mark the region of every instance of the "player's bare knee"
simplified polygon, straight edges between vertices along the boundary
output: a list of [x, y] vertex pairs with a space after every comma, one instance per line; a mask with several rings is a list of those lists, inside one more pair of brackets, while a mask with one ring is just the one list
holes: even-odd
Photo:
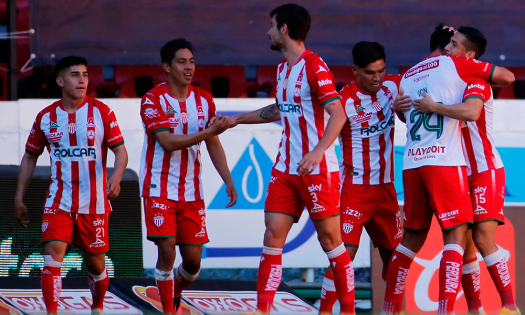
[[346, 249], [352, 261], [354, 260], [358, 249], [357, 247], [350, 246], [346, 246]]
[[282, 233], [276, 229], [271, 227], [267, 227], [264, 236], [264, 246], [278, 248], [283, 248], [286, 239], [286, 235], [281, 235]]
[[195, 274], [199, 272], [201, 268], [201, 260], [199, 256], [199, 259], [183, 260], [183, 263], [182, 263], [184, 270], [191, 274]]
[[467, 234], [468, 226], [464, 225], [450, 230], [443, 231], [443, 239], [445, 244], [457, 244], [464, 248], [466, 247], [467, 238]]

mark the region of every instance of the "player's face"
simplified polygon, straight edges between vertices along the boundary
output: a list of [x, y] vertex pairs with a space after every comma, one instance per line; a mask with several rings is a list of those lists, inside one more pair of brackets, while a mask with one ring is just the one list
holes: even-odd
[[277, 26], [277, 22], [274, 14], [271, 19], [271, 27], [267, 33], [269, 37], [270, 43], [270, 47], [272, 50], [281, 51], [284, 46], [284, 36], [280, 29]]
[[177, 84], [182, 85], [188, 85], [190, 84], [195, 71], [195, 60], [192, 52], [188, 49], [184, 48], [176, 51], [175, 56], [168, 68], [167, 66], [165, 69], [169, 77], [171, 77]]
[[386, 74], [386, 68], [384, 60], [381, 59], [369, 64], [365, 67], [360, 67], [354, 64], [354, 73], [356, 76], [358, 85], [364, 93], [371, 95], [376, 94], [382, 87], [383, 82]]
[[70, 97], [74, 99], [84, 99], [86, 95], [88, 84], [88, 76], [87, 67], [84, 65], [74, 65], [62, 71], [62, 74], [59, 75], [56, 80], [57, 84], [62, 88], [63, 93]]
[[468, 40], [467, 39], [464, 34], [457, 32], [455, 32], [455, 33], [452, 37], [450, 42], [445, 48], [446, 53], [449, 55], [474, 57], [474, 55], [469, 53], [475, 53], [473, 52], [468, 52], [464, 44], [463, 43]]

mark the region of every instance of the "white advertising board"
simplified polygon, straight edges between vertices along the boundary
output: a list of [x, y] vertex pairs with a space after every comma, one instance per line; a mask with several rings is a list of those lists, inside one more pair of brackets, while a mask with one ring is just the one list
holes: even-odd
[[[211, 163], [204, 144], [202, 148], [204, 197], [207, 208], [207, 226], [211, 242], [206, 245], [204, 258], [202, 262], [203, 268], [258, 268], [264, 230], [263, 208], [272, 165], [277, 154], [282, 128], [276, 123], [261, 125], [249, 125], [239, 126], [220, 135], [239, 197], [237, 205], [227, 210], [223, 207], [228, 203], [221, 179]], [[0, 102], [0, 145], [6, 149], [0, 156], [0, 164], [18, 165], [24, 152], [24, 146], [37, 113], [53, 101], [39, 100], [21, 100], [17, 102]], [[283, 263], [285, 267], [309, 268], [314, 267], [326, 267], [329, 262], [321, 249], [313, 226], [305, 212], [300, 220], [291, 230], [284, 250]], [[102, 99], [114, 110], [124, 137], [129, 156], [128, 167], [138, 174], [144, 134], [139, 113], [140, 103], [139, 99]], [[495, 139], [497, 147], [525, 148], [525, 124], [521, 123], [525, 115], [525, 101], [505, 101], [495, 100]], [[253, 110], [272, 103], [273, 99], [214, 99], [219, 113], [235, 113]], [[370, 241], [368, 235], [363, 233], [359, 251], [354, 262], [354, 267], [370, 267]], [[153, 243], [145, 240], [146, 230], [143, 225], [144, 247], [144, 268], [154, 268], [157, 260], [157, 249]], [[406, 140], [404, 124], [396, 121], [395, 146], [404, 146]], [[38, 165], [49, 165], [49, 159], [46, 152], [38, 161]], [[108, 166], [113, 166], [113, 155], [108, 153]], [[175, 264], [180, 263], [179, 256]], [[396, 172], [398, 182], [400, 178]]]

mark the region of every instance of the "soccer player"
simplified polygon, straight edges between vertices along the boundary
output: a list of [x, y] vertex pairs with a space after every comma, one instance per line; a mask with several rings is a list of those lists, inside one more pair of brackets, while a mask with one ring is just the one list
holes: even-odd
[[[462, 120], [463, 149], [466, 160], [467, 174], [473, 209], [474, 226], [469, 235], [464, 257], [462, 283], [470, 314], [483, 314], [483, 308], [481, 303], [480, 278], [480, 268], [476, 255], [474, 245], [478, 248], [485, 261], [492, 279], [501, 297], [502, 307], [500, 314], [515, 314], [519, 312], [515, 303], [507, 263], [495, 242], [495, 233], [499, 224], [504, 224], [503, 206], [505, 191], [505, 173], [503, 164], [494, 144], [493, 135], [493, 95], [491, 87], [488, 82], [480, 79], [470, 81], [464, 93], [463, 103], [448, 106], [434, 102], [427, 94], [422, 100], [414, 105], [417, 110], [423, 113], [436, 113], [456, 119]], [[469, 27], [460, 27], [451, 39], [450, 43], [445, 47], [447, 54], [478, 59], [482, 56], [486, 49], [487, 41], [479, 30]]]
[[[387, 284], [383, 312], [387, 314], [395, 313], [400, 310], [405, 283], [413, 259], [425, 242], [434, 212], [443, 232], [444, 245], [439, 274], [439, 299], [438, 314], [452, 314], [458, 290], [460, 278], [468, 224], [472, 222], [472, 206], [470, 200], [460, 129], [460, 121], [437, 114], [424, 114], [411, 107], [403, 113], [407, 124], [407, 144], [405, 149], [403, 178], [405, 193], [405, 203], [404, 212], [406, 219], [403, 224], [405, 230], [401, 244], [396, 249], [388, 266]], [[444, 48], [450, 40], [453, 33], [439, 25], [431, 37], [431, 52], [430, 56], [406, 72], [400, 84], [400, 95], [404, 90], [411, 99], [418, 99], [428, 94], [435, 100], [444, 104], [460, 104], [468, 83], [476, 78], [495, 82], [501, 85], [510, 84], [515, 77], [506, 69], [465, 57], [443, 56]]]
[[[190, 84], [196, 67], [192, 44], [180, 37], [167, 43], [161, 49], [162, 68], [167, 73], [167, 81], [150, 90], [142, 99], [140, 113], [146, 134], [142, 152], [140, 174], [140, 189], [143, 198], [148, 239], [154, 242], [158, 248], [158, 258], [155, 273], [156, 282], [165, 314], [174, 314], [180, 305], [181, 292], [199, 276], [203, 244], [209, 242], [205, 222], [205, 207], [201, 176], [201, 164], [200, 143], [205, 142], [213, 164], [224, 181], [230, 202], [226, 207], [231, 207], [236, 203], [237, 195], [222, 146], [217, 135], [228, 128], [227, 120], [220, 116], [209, 126], [208, 122], [216, 115], [215, 105], [210, 94]], [[175, 248], [178, 244], [183, 261], [174, 277], [173, 267], [176, 253]]]
[[[378, 42], [358, 42], [353, 48], [354, 72], [357, 79], [343, 88], [339, 94], [348, 118], [339, 137], [342, 155], [340, 170], [342, 184], [340, 209], [342, 238], [350, 257], [354, 259], [357, 252], [363, 227], [365, 227], [375, 247], [378, 247], [383, 263], [383, 278], [385, 282], [389, 259], [402, 238], [401, 217], [394, 185], [394, 154], [393, 145], [395, 114], [392, 107], [398, 92], [399, 83], [401, 79], [401, 75], [386, 75], [385, 56], [384, 48]], [[325, 272], [321, 297], [320, 313], [332, 314], [333, 305], [337, 299], [331, 266]]]
[[[55, 65], [56, 81], [62, 91], [62, 99], [43, 109], [37, 116], [26, 144], [26, 151], [21, 162], [15, 201], [15, 215], [21, 226], [27, 227], [29, 220], [29, 213], [23, 202], [23, 198], [35, 168], [38, 158], [46, 148], [50, 155], [51, 169], [51, 181], [44, 207], [44, 213], [42, 217], [42, 242], [44, 246], [44, 265], [41, 278], [43, 298], [48, 314], [56, 314], [61, 288], [61, 265], [67, 248], [71, 245], [74, 233], [75, 245], [84, 249], [84, 261], [88, 270], [89, 286], [93, 297], [92, 314], [103, 314], [103, 303], [109, 280], [105, 267], [104, 254], [109, 250], [108, 231], [108, 220], [111, 206], [108, 200], [117, 197], [120, 191], [120, 182], [127, 164], [127, 154], [122, 136], [114, 113], [108, 106], [86, 94], [88, 83], [87, 60], [81, 57], [70, 56], [62, 59]], [[106, 160], [108, 147], [115, 155], [114, 174], [106, 181]]]
[[271, 310], [275, 293], [281, 280], [282, 270], [282, 253], [288, 233], [293, 224], [298, 221], [306, 206], [316, 229], [321, 246], [326, 253], [334, 272], [335, 285], [343, 314], [354, 313], [354, 294], [353, 269], [350, 258], [341, 239], [339, 213], [339, 178], [337, 161], [333, 144], [347, 119], [333, 83], [334, 79], [326, 64], [317, 55], [306, 49], [304, 43], [311, 24], [311, 19], [307, 9], [295, 4], [286, 4], [275, 9], [270, 13], [271, 27], [268, 33], [271, 49], [282, 52], [285, 58], [278, 66], [276, 103], [255, 111], [227, 118], [231, 127], [242, 124], [269, 123], [280, 119], [284, 128], [278, 156], [272, 172], [265, 207], [265, 225], [264, 246], [258, 273], [257, 296], [257, 309], [259, 313], [268, 314]]

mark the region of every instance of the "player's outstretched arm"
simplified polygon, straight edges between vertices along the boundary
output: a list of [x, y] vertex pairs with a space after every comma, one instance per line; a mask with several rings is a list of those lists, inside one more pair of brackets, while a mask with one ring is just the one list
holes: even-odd
[[513, 73], [509, 70], [503, 67], [496, 66], [495, 68], [490, 82], [493, 87], [503, 87], [511, 84], [515, 81], [515, 77]]
[[108, 178], [106, 190], [108, 199], [112, 199], [118, 197], [120, 190], [120, 183], [128, 162], [128, 156], [127, 151], [124, 144], [123, 144], [111, 150], [115, 153], [114, 172], [109, 180]]
[[211, 160], [219, 174], [223, 180], [226, 186], [226, 190], [230, 203], [225, 207], [228, 208], [236, 204], [237, 198], [237, 194], [231, 174], [227, 164], [226, 156], [223, 148], [218, 136], [214, 136], [205, 140], [206, 144]]
[[209, 138], [220, 134], [225, 131], [228, 127], [229, 122], [224, 116], [218, 115], [211, 123], [208, 128], [207, 128], [202, 131], [192, 134], [186, 134], [180, 135], [172, 134], [168, 131], [160, 131], [154, 134], [155, 139], [158, 141], [161, 146], [165, 151], [170, 152], [180, 150], [192, 146]]
[[316, 147], [312, 151], [305, 155], [299, 163], [297, 168], [298, 174], [302, 176], [310, 174], [318, 165], [321, 161], [327, 148], [334, 143], [335, 140], [340, 133], [347, 119], [344, 109], [339, 99], [336, 99], [324, 105], [324, 108], [330, 116], [324, 133]]
[[233, 128], [239, 124], [257, 124], [273, 122], [281, 119], [280, 115], [280, 111], [277, 103], [275, 103], [251, 112], [250, 112], [228, 117], [229, 124], [229, 128]]
[[15, 195], [14, 204], [14, 213], [15, 217], [20, 225], [26, 228], [29, 222], [29, 214], [27, 209], [23, 201], [23, 198], [34, 172], [38, 158], [40, 156], [29, 154], [26, 152], [23, 157], [21, 163], [19, 171], [17, 187]]
[[414, 101], [414, 105], [415, 109], [422, 113], [435, 113], [455, 119], [463, 121], [476, 121], [480, 115], [484, 105], [483, 101], [479, 98], [468, 98], [462, 103], [450, 105], [445, 105], [434, 101], [430, 96], [423, 92], [422, 94], [425, 98]]

